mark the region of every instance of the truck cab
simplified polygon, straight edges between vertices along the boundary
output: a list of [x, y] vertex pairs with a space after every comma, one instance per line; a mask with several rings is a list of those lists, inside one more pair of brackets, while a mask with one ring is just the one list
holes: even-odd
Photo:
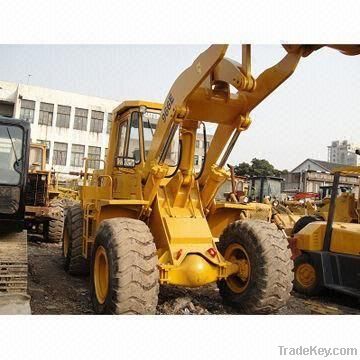
[[28, 151], [30, 139], [30, 125], [27, 121], [8, 118], [0, 117], [0, 224], [0, 228], [9, 231], [15, 230], [20, 232], [23, 228], [24, 224], [25, 202], [24, 197], [26, 181], [26, 177], [28, 170]]

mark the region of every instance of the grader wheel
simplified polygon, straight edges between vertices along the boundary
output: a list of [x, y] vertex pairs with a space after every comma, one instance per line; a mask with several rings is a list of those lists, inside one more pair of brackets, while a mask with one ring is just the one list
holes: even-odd
[[66, 214], [62, 245], [64, 261], [64, 269], [72, 275], [89, 275], [89, 261], [85, 259], [82, 255], [82, 242], [83, 220], [83, 212], [80, 204], [76, 204], [67, 209], [67, 214]]
[[91, 263], [91, 296], [94, 308], [96, 313], [104, 314], [154, 314], [157, 306], [159, 287], [159, 274], [157, 266], [157, 257], [156, 248], [150, 231], [146, 224], [139, 220], [124, 218], [112, 218], [101, 223], [96, 236]]
[[294, 274], [294, 289], [298, 292], [310, 296], [314, 296], [320, 293], [322, 289], [321, 282], [321, 275], [318, 270], [316, 266], [311, 259], [307, 254], [302, 254], [295, 259]]
[[241, 312], [250, 314], [275, 312], [286, 304], [289, 298], [292, 287], [293, 273], [292, 274], [293, 264], [287, 240], [274, 225], [264, 221], [256, 220], [243, 220], [229, 225], [220, 237], [219, 250], [226, 260], [238, 264], [239, 272], [218, 283], [220, 294], [225, 302], [236, 308]]

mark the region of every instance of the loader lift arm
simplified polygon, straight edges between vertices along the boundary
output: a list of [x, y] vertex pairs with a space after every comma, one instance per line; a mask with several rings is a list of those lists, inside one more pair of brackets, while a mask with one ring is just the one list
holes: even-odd
[[[180, 166], [180, 170], [183, 174], [183, 182], [191, 184], [193, 175], [193, 152], [187, 149], [194, 149], [195, 133], [199, 122], [205, 121], [215, 123], [218, 127], [208, 151], [204, 170], [199, 180], [199, 184], [203, 191], [203, 204], [206, 208], [212, 201], [218, 188], [226, 178], [227, 173], [222, 169], [240, 133], [248, 128], [250, 124], [249, 113], [254, 108], [287, 79], [294, 71], [302, 55], [302, 48], [287, 54], [279, 63], [265, 71], [255, 80], [251, 74], [251, 64], [250, 45], [242, 45], [242, 64], [224, 57], [228, 45], [212, 45], [195, 60], [192, 65], [181, 74], [170, 89], [161, 112], [160, 119], [146, 161], [143, 177], [146, 182], [144, 190], [144, 197], [151, 204], [157, 191], [154, 187], [160, 186], [161, 178], [167, 174], [166, 170], [160, 175], [157, 165], [164, 166], [164, 161], [170, 145], [176, 131], [181, 125], [184, 154]], [[218, 166], [214, 166], [230, 138], [230, 143]], [[208, 181], [212, 172], [219, 181]], [[230, 85], [237, 89], [237, 93], [231, 93]], [[186, 136], [185, 132], [189, 133], [193, 136]]]

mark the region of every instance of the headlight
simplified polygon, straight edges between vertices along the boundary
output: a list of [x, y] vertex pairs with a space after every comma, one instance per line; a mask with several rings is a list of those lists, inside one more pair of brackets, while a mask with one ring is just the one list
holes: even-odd
[[278, 200], [274, 200], [272, 203], [273, 206], [276, 207], [279, 205], [279, 201]]

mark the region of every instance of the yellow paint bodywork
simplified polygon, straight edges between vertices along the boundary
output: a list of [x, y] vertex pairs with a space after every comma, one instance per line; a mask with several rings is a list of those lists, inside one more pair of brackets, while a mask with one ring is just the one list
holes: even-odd
[[[334, 222], [331, 240], [330, 251], [343, 254], [356, 255], [360, 255], [360, 226], [357, 224], [353, 224]], [[326, 227], [326, 222], [324, 221], [309, 223], [308, 225], [295, 235], [296, 245], [299, 250], [308, 251], [322, 251]]]
[[238, 220], [245, 219], [253, 219], [262, 220], [270, 222], [271, 218], [271, 206], [266, 204], [256, 203], [249, 203], [245, 204], [228, 202], [222, 201], [214, 202], [207, 217], [207, 221], [211, 231], [212, 235], [216, 238], [220, 237], [223, 230], [231, 223]]
[[[336, 198], [335, 203], [335, 208], [334, 221], [350, 223], [354, 222], [358, 222], [358, 214], [356, 213], [357, 205], [357, 201], [354, 194], [348, 193], [342, 193]], [[327, 220], [329, 212], [330, 202], [330, 198], [326, 198], [328, 199], [324, 199], [324, 203], [318, 210], [314, 212], [314, 214], [322, 217], [323, 219]]]

